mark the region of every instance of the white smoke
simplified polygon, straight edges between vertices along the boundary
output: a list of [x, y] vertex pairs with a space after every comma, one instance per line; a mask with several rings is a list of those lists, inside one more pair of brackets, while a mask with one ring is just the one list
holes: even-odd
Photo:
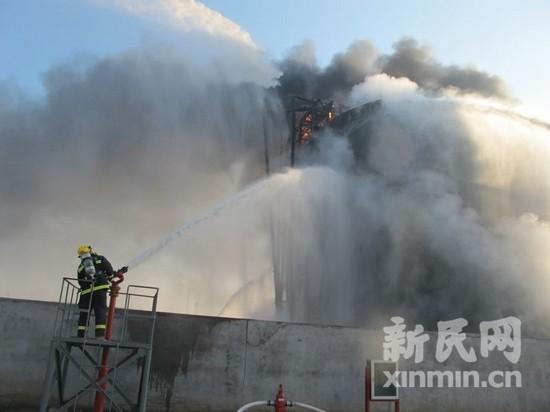
[[[92, 0], [94, 4], [113, 8], [151, 22], [153, 32], [157, 34], [159, 25], [168, 29], [169, 36], [162, 36], [162, 40], [155, 40], [155, 36], [149, 36], [147, 47], [151, 49], [159, 49], [161, 54], [173, 54], [175, 49], [197, 64], [205, 63], [207, 71], [215, 70], [218, 78], [226, 82], [238, 83], [249, 82], [269, 87], [276, 85], [276, 79], [280, 74], [268, 57], [254, 42], [250, 34], [244, 30], [237, 24], [220, 13], [207, 7], [197, 0]], [[172, 39], [171, 46], [167, 48], [166, 41], [168, 37]]]
[[[142, 13], [175, 13], [179, 25], [213, 34], [220, 50], [229, 49], [232, 55], [219, 54], [213, 62], [197, 62], [175, 47], [141, 47], [80, 65], [58, 65], [45, 74], [45, 100], [31, 101], [10, 84], [2, 87], [0, 98], [0, 174], [6, 178], [0, 180], [0, 294], [54, 300], [62, 274], [73, 274], [77, 261], [73, 256], [76, 244], [88, 241], [120, 267], [167, 233], [255, 181], [266, 177], [266, 147], [272, 168], [281, 173], [270, 177], [270, 189], [216, 215], [129, 273], [133, 282], [161, 286], [161, 309], [206, 314], [218, 314], [371, 326], [395, 313], [430, 326], [436, 321], [464, 315], [472, 322], [515, 314], [537, 331], [537, 321], [548, 316], [549, 269], [545, 251], [549, 238], [550, 131], [546, 123], [530, 119], [484, 94], [502, 100], [501, 80], [483, 73], [442, 66], [409, 41], [401, 44], [390, 68], [409, 73], [408, 61], [425, 84], [379, 72], [380, 59], [371, 45], [363, 41], [335, 57], [327, 69], [317, 69], [311, 44], [295, 50], [279, 90], [267, 90], [277, 72], [236, 27], [207, 12], [197, 2], [123, 2], [115, 3]], [[321, 136], [317, 152], [307, 155], [319, 165], [289, 172], [281, 171], [287, 154], [288, 134], [284, 108], [276, 93], [319, 75], [309, 89], [349, 98], [351, 106], [381, 97], [383, 107], [349, 136]], [[273, 265], [286, 283], [285, 303], [274, 311]]]
[[[280, 227], [282, 250], [278, 258], [283, 260], [290, 293], [283, 316], [294, 320], [335, 323], [373, 325], [397, 314], [435, 328], [435, 321], [464, 316], [473, 323], [514, 314], [523, 319], [529, 333], [549, 333], [540, 321], [550, 314], [550, 264], [546, 251], [550, 236], [549, 172], [550, 132], [547, 126], [500, 107], [493, 100], [457, 95], [451, 91], [434, 95], [424, 92], [409, 80], [381, 74], [369, 77], [351, 91], [351, 102], [357, 104], [377, 98], [383, 98], [382, 107], [368, 125], [350, 135], [350, 151], [354, 150], [355, 162], [338, 171], [331, 168], [305, 168], [298, 186], [277, 198], [287, 204], [274, 210]], [[322, 157], [335, 157], [335, 153], [330, 149]], [[355, 150], [360, 141], [365, 150]]]
[[[3, 279], [0, 295], [55, 300], [62, 276], [74, 276], [77, 264], [75, 245], [89, 242], [119, 268], [164, 234], [252, 182], [265, 176], [264, 152], [287, 133], [280, 102], [258, 83], [238, 81], [231, 61], [220, 64], [197, 64], [177, 49], [168, 47], [152, 49], [144, 46], [75, 67], [68, 63], [54, 67], [45, 75], [46, 96], [41, 101], [29, 101], [8, 90], [0, 96], [0, 173], [6, 178], [0, 179], [0, 275]], [[206, 313], [209, 307], [216, 312], [222, 305], [210, 282], [222, 287], [242, 281], [231, 274], [241, 270], [242, 235], [253, 222], [244, 219], [237, 227], [238, 219], [194, 236], [209, 238], [173, 250], [132, 273], [132, 283], [163, 285], [164, 293], [160, 308]], [[256, 71], [256, 61], [246, 54], [238, 67], [249, 64], [249, 70]], [[245, 249], [256, 249], [261, 242], [254, 242]], [[211, 296], [192, 303], [202, 295]], [[34, 259], [26, 259], [30, 250]], [[249, 264], [251, 274], [257, 268]]]
[[224, 37], [241, 43], [249, 47], [257, 48], [250, 34], [236, 23], [214, 10], [209, 8], [197, 0], [95, 0], [97, 3], [119, 8], [133, 14], [140, 16], [153, 17], [168, 23], [177, 29], [185, 31], [201, 31], [211, 35]]

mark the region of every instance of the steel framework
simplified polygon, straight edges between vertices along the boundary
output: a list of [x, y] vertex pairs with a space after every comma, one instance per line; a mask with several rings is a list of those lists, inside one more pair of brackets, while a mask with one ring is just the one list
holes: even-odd
[[[158, 288], [134, 285], [128, 285], [125, 292], [118, 292], [114, 287], [110, 291], [122, 297], [123, 305], [114, 311], [114, 317], [119, 322], [109, 322], [112, 334], [107, 334], [107, 340], [102, 340], [86, 335], [82, 338], [76, 337], [77, 319], [81, 312], [86, 312], [89, 326], [92, 319], [91, 301], [87, 309], [79, 309], [77, 304], [80, 296], [80, 288], [76, 278], [63, 278], [49, 355], [48, 365], [41, 398], [40, 412], [55, 411], [72, 411], [91, 410], [95, 400], [101, 398], [101, 410], [122, 412], [145, 411], [146, 405], [158, 295]], [[126, 374], [120, 369], [137, 364], [139, 371], [136, 383], [135, 373]], [[129, 330], [132, 325], [137, 332], [133, 337]], [[105, 354], [112, 353], [105, 364]]]

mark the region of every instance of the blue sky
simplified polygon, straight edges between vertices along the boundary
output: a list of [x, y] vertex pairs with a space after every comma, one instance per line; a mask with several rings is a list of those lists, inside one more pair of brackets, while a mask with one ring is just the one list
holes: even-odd
[[[550, 100], [547, 96], [550, 80], [547, 75], [550, 71], [550, 2], [541, 0], [513, 1], [507, 0], [461, 1], [416, 0], [412, 1], [310, 0], [203, 0], [204, 4], [234, 21], [251, 34], [255, 42], [275, 59], [282, 56], [289, 48], [307, 38], [315, 42], [320, 63], [326, 63], [334, 53], [343, 50], [355, 39], [369, 39], [382, 53], [391, 51], [392, 44], [403, 36], [410, 35], [432, 48], [437, 58], [447, 64], [472, 65], [502, 77], [510, 87], [513, 94], [528, 104], [543, 106], [550, 112]], [[53, 64], [69, 60], [76, 54], [106, 55], [137, 45], [150, 39], [157, 41], [175, 37], [177, 33], [159, 23], [112, 8], [97, 5], [91, 0], [0, 0], [0, 80], [12, 79], [32, 94], [39, 94], [41, 75]]]

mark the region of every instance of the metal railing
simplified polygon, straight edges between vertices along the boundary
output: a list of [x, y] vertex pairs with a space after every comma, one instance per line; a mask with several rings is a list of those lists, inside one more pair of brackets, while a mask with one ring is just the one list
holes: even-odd
[[[117, 310], [115, 316], [117, 320], [115, 332], [117, 339], [121, 342], [128, 342], [127, 329], [129, 319], [147, 319], [153, 322], [156, 318], [156, 314], [158, 298], [158, 288], [154, 287], [135, 285], [128, 285], [125, 292], [118, 292], [119, 297], [124, 298], [117, 301], [119, 302], [123, 301], [122, 305], [117, 305]], [[60, 338], [76, 337], [78, 323], [78, 319], [81, 313], [85, 313], [87, 317], [87, 325], [85, 339], [94, 338], [89, 336], [90, 325], [95, 317], [92, 306], [92, 300], [91, 298], [87, 308], [80, 309], [78, 305], [81, 294], [81, 288], [77, 279], [65, 277], [63, 280], [58, 302], [56, 318], [54, 328], [53, 339]], [[93, 282], [87, 281], [80, 281], [88, 284], [93, 287]], [[121, 320], [123, 326], [118, 326]], [[136, 302], [138, 298], [140, 301]]]
[[[93, 286], [93, 282], [83, 282], [73, 278], [64, 277], [60, 292], [47, 370], [40, 407], [40, 411], [45, 412], [49, 410], [77, 411], [90, 408], [96, 392], [101, 394], [106, 399], [104, 411], [145, 411], [158, 299], [158, 288], [146, 286], [128, 285], [125, 291], [115, 291], [118, 296], [113, 325], [113, 337], [109, 340], [98, 339], [89, 332], [94, 329], [95, 317], [92, 294], [86, 307], [80, 309], [78, 304], [81, 298], [81, 283], [84, 289]], [[101, 354], [106, 350], [110, 351], [107, 375], [102, 380], [98, 380]], [[86, 315], [86, 329], [83, 337], [77, 336], [79, 318], [82, 314]], [[135, 369], [125, 373], [129, 364], [135, 364], [141, 372], [136, 381]]]

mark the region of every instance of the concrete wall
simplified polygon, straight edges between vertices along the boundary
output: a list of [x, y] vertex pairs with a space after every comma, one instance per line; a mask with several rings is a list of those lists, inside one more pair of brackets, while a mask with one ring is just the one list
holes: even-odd
[[[312, 404], [332, 412], [363, 411], [363, 369], [366, 358], [380, 359], [382, 354], [382, 333], [360, 329], [168, 314], [159, 314], [155, 337], [148, 411], [234, 411], [245, 402], [272, 398], [279, 382], [284, 384], [288, 398]], [[523, 387], [518, 389], [402, 389], [402, 412], [420, 411], [550, 411], [550, 340], [524, 338], [522, 356], [518, 365], [510, 365], [499, 352], [470, 367], [454, 356], [442, 366], [433, 360], [434, 335], [426, 349], [426, 360], [418, 367], [403, 364], [400, 368], [435, 370], [477, 369], [483, 374], [493, 370], [519, 369], [523, 375]], [[55, 304], [50, 303], [0, 298], [0, 411], [36, 410], [45, 373], [49, 344], [55, 313]], [[465, 344], [479, 348], [479, 338], [471, 335]], [[374, 411], [389, 411], [389, 404], [376, 404]], [[139, 326], [130, 326], [130, 334], [139, 335]], [[127, 378], [136, 375], [136, 369], [129, 369]]]

